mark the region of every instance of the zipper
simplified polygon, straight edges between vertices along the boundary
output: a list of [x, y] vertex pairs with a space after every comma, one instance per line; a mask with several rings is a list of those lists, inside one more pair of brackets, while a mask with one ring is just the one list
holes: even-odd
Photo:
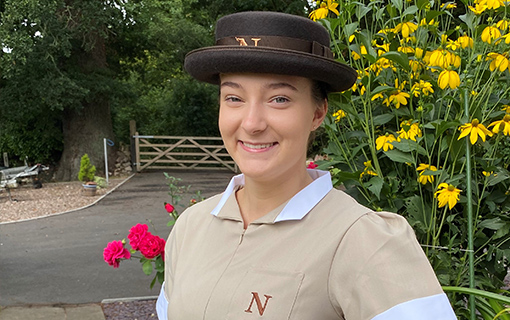
[[239, 246], [242, 242], [244, 238], [244, 236], [246, 232], [247, 229], [244, 229], [244, 227], [240, 237], [239, 244]]

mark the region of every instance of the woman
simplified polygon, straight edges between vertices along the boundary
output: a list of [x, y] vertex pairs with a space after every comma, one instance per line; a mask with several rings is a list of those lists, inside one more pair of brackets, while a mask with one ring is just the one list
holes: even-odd
[[333, 189], [329, 172], [305, 169], [307, 144], [310, 134], [319, 127], [328, 110], [326, 92], [350, 89], [356, 79], [356, 71], [335, 61], [329, 47], [329, 34], [320, 24], [301, 17], [272, 12], [246, 12], [227, 16], [217, 21], [216, 46], [195, 50], [186, 56], [185, 69], [198, 80], [220, 85], [219, 128], [226, 147], [243, 174], [233, 178], [225, 192], [190, 208], [182, 214], [171, 233], [166, 248], [165, 282], [158, 300], [158, 315], [160, 319], [343, 319], [351, 320], [440, 319], [457, 319], [412, 231], [403, 217], [394, 214], [374, 212], [360, 205], [343, 192]]

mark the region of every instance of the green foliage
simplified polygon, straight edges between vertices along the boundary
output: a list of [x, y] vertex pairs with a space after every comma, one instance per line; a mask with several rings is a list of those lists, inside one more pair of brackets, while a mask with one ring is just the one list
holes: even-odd
[[97, 176], [96, 177], [95, 175], [93, 180], [96, 184], [98, 189], [99, 188], [104, 188], [108, 187], [108, 184], [105, 178]]
[[[404, 215], [413, 227], [442, 285], [467, 287], [470, 281], [468, 263], [468, 207], [473, 206], [475, 219], [472, 224], [474, 239], [474, 281], [477, 288], [498, 292], [509, 267], [510, 249], [510, 220], [507, 215], [510, 210], [508, 159], [510, 138], [503, 130], [510, 127], [508, 112], [509, 74], [505, 62], [494, 66], [496, 56], [503, 59], [510, 48], [508, 43], [482, 40], [483, 22], [488, 21], [495, 24], [504, 19], [506, 8], [492, 9], [477, 15], [465, 8], [466, 17], [455, 18], [446, 6], [438, 2], [394, 0], [390, 2], [339, 2], [339, 17], [320, 20], [330, 31], [336, 56], [358, 70], [358, 80], [353, 90], [330, 95], [331, 112], [344, 111], [325, 119], [324, 126], [329, 135], [329, 143], [325, 150], [330, 160], [318, 165], [331, 169], [335, 185], [343, 184], [349, 193], [360, 202], [375, 210], [386, 210]], [[452, 298], [460, 315], [465, 308], [464, 296], [457, 295]], [[467, 203], [468, 175], [471, 175], [472, 203]], [[501, 29], [502, 39], [510, 33], [506, 26]], [[465, 171], [468, 159], [472, 164], [472, 172]], [[467, 156], [466, 138], [471, 152], [471, 158]]]
[[95, 166], [91, 164], [89, 156], [86, 154], [84, 154], [81, 159], [80, 164], [80, 170], [78, 175], [78, 179], [83, 182], [94, 181], [95, 174], [96, 170]]

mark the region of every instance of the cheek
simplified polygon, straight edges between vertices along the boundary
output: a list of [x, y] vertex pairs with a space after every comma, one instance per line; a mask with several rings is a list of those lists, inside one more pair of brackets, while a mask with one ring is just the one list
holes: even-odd
[[223, 138], [225, 138], [227, 134], [231, 133], [234, 129], [233, 130], [234, 124], [234, 120], [231, 113], [225, 110], [225, 108], [220, 106], [220, 108], [218, 120], [218, 126], [221, 134]]

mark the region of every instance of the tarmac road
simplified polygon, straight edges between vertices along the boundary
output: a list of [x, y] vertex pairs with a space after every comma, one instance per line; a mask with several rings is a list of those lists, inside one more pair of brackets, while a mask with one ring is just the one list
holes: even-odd
[[[118, 269], [114, 269], [103, 261], [102, 252], [109, 241], [126, 239], [130, 227], [138, 223], [145, 223], [149, 225], [149, 231], [166, 239], [171, 229], [166, 226], [169, 218], [162, 203], [170, 201], [165, 177], [162, 172], [149, 171], [134, 176], [117, 189], [93, 206], [85, 209], [60, 215], [23, 222], [0, 224], [0, 306], [7, 306], [98, 303], [105, 299], [153, 296], [158, 296], [161, 287], [157, 283], [152, 290], [148, 288], [153, 277], [144, 275], [138, 260], [122, 261]], [[191, 192], [201, 190], [203, 196], [207, 197], [222, 192], [234, 174], [229, 171], [176, 170], [167, 172], [171, 175], [182, 179], [182, 185], [191, 185]], [[181, 203], [187, 204], [190, 198], [185, 196]], [[184, 208], [177, 208], [181, 213]]]

